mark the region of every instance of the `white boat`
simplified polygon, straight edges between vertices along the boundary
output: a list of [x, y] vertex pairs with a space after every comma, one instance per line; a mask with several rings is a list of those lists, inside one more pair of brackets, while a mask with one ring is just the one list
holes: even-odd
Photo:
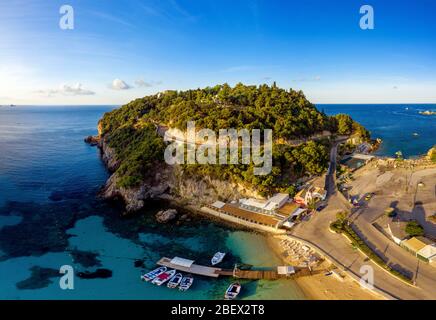
[[212, 258], [211, 261], [212, 265], [215, 265], [221, 262], [224, 258], [226, 254], [226, 253], [221, 252], [217, 252]]
[[152, 283], [159, 286], [163, 284], [169, 280], [175, 275], [176, 271], [177, 270], [171, 269], [173, 270], [169, 270], [159, 275], [155, 278], [153, 279]]
[[141, 275], [141, 280], [146, 281], [150, 281], [154, 279], [161, 274], [167, 271], [167, 267], [163, 266]]
[[167, 284], [167, 287], [170, 288], [175, 288], [181, 283], [183, 276], [181, 273], [177, 273], [171, 278]]
[[225, 293], [225, 296], [224, 296], [226, 300], [232, 300], [236, 298], [240, 292], [241, 288], [241, 285], [238, 283], [232, 283], [228, 288]]
[[191, 275], [186, 275], [188, 276], [183, 277], [179, 286], [179, 290], [181, 291], [185, 291], [189, 289], [192, 286], [194, 279]]

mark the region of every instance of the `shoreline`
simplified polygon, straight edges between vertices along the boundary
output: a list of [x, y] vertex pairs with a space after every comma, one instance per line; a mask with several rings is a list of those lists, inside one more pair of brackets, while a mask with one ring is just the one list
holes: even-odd
[[[294, 280], [297, 285], [303, 292], [307, 299], [312, 300], [379, 300], [383, 299], [381, 296], [369, 290], [361, 288], [356, 282], [347, 275], [341, 281], [333, 275], [327, 276], [322, 274], [312, 276], [299, 278]], [[291, 265], [296, 263], [290, 259], [283, 256], [284, 249], [280, 245], [279, 240], [284, 238], [268, 235], [266, 237], [267, 244], [276, 255], [282, 261], [284, 265]], [[324, 260], [320, 265], [327, 269], [331, 268], [330, 263]]]

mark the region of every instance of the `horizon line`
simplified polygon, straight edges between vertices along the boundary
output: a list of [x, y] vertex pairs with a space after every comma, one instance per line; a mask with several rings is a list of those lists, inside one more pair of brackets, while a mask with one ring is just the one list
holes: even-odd
[[[355, 103], [351, 102], [329, 103], [316, 103], [310, 102], [314, 105], [436, 105], [436, 102], [411, 102], [391, 103], [377, 102], [361, 103], [363, 102]], [[0, 104], [0, 107], [30, 107], [35, 106], [33, 107], [46, 106], [66, 106], [64, 107], [72, 106], [70, 107], [78, 106], [76, 107], [83, 106], [122, 106], [129, 103], [131, 101], [121, 104], [106, 103], [100, 104], [85, 104], [87, 103], [81, 104], [6, 104], [4, 105]]]

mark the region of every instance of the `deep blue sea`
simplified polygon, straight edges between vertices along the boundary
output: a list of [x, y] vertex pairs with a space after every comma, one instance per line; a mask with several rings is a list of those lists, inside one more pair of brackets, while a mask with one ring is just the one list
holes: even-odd
[[424, 154], [436, 143], [436, 115], [422, 115], [418, 113], [425, 110], [436, 111], [436, 104], [390, 104], [386, 105], [382, 104], [358, 105], [323, 105], [317, 105], [318, 110], [324, 110], [326, 114], [331, 115], [342, 113], [347, 113], [355, 120], [362, 124], [370, 131], [373, 138], [381, 138], [383, 142], [376, 155], [393, 157], [397, 151], [401, 151], [405, 157], [412, 157]]
[[[156, 224], [154, 214], [168, 204], [154, 203], [148, 205], [144, 214], [129, 218], [121, 217], [122, 208], [115, 203], [107, 203], [97, 197], [98, 190], [106, 181], [108, 174], [102, 163], [97, 149], [84, 143], [84, 137], [95, 134], [98, 119], [113, 107], [83, 106], [79, 107], [30, 106], [0, 107], [0, 299], [221, 299], [231, 279], [212, 279], [197, 277], [192, 288], [186, 292], [151, 285], [140, 281], [141, 269], [149, 270], [155, 267], [155, 262], [162, 256], [180, 256], [196, 260], [200, 263], [207, 263], [216, 251], [223, 250], [229, 253], [223, 267], [231, 268], [234, 263], [244, 263], [262, 267], [278, 266], [281, 260], [271, 251], [262, 235], [232, 229], [195, 216], [180, 225], [171, 224], [163, 225]], [[291, 281], [244, 281], [241, 299], [305, 299], [304, 293]], [[64, 265], [71, 265], [76, 273], [73, 290], [62, 290], [59, 285], [59, 268]], [[94, 271], [99, 268], [111, 270], [113, 276], [103, 279], [82, 279], [76, 276], [79, 271]], [[134, 261], [143, 261], [142, 267]]]

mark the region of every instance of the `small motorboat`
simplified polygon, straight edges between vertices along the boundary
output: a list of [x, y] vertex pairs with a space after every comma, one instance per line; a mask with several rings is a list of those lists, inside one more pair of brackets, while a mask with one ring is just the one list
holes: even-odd
[[158, 285], [159, 286], [163, 284], [169, 280], [175, 275], [176, 271], [177, 270], [171, 269], [173, 270], [169, 270], [159, 275], [153, 279], [152, 284]]
[[217, 252], [212, 258], [211, 260], [211, 264], [214, 265], [215, 265], [221, 262], [224, 258], [226, 254], [226, 253], [221, 252]]
[[241, 285], [238, 283], [232, 283], [228, 288], [225, 293], [225, 294], [224, 298], [227, 300], [232, 300], [236, 298], [240, 292], [241, 288]]
[[163, 266], [141, 275], [141, 280], [146, 282], [150, 281], [154, 279], [161, 274], [167, 271], [167, 267]]
[[172, 289], [175, 288], [181, 283], [183, 276], [181, 273], [177, 273], [171, 278], [167, 284], [167, 287]]
[[189, 289], [192, 286], [194, 279], [192, 276], [193, 275], [188, 275], [184, 277], [183, 278], [179, 286], [179, 290], [181, 291], [185, 291]]

